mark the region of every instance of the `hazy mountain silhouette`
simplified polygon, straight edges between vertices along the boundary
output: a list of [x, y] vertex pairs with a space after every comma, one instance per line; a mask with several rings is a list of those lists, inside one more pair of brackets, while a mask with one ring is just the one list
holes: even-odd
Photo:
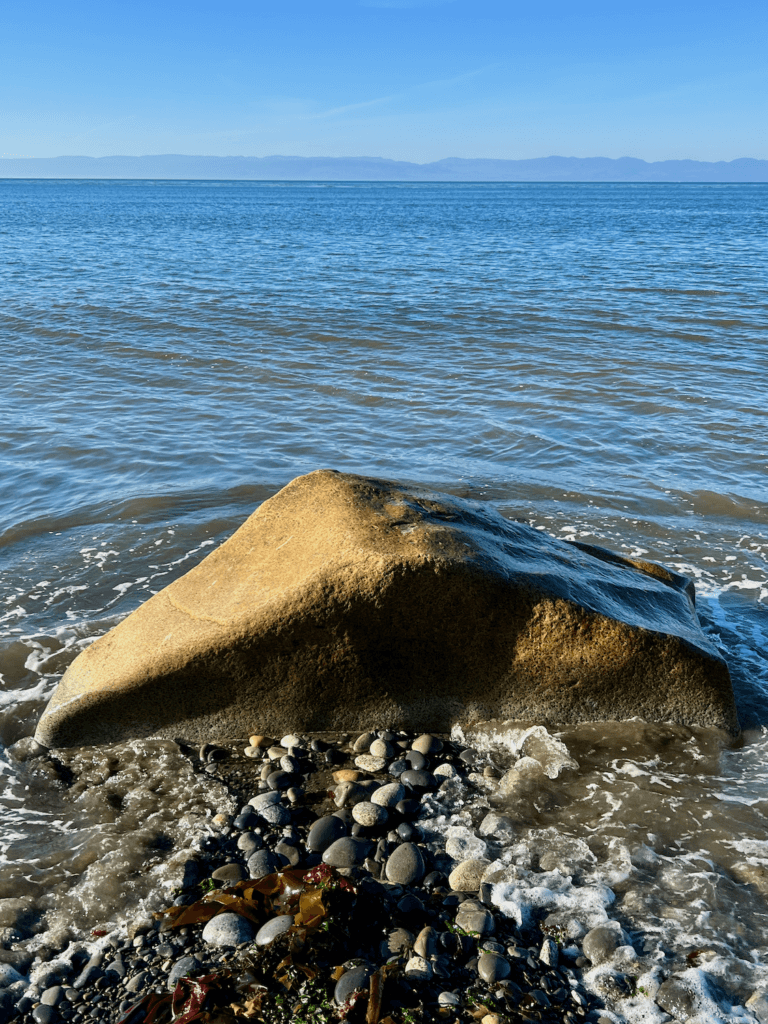
[[0, 178], [192, 179], [227, 180], [400, 181], [499, 181], [622, 182], [768, 182], [768, 160], [743, 158], [727, 162], [705, 162], [690, 160], [670, 160], [650, 163], [636, 158], [579, 158], [555, 156], [524, 160], [471, 159], [451, 158], [423, 164], [372, 157], [302, 157], [294, 156], [238, 157], [157, 155], [141, 156], [26, 158], [0, 159]]

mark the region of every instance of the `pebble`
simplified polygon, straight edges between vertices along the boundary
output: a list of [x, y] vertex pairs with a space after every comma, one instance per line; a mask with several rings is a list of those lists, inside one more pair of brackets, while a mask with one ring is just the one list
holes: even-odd
[[233, 884], [246, 878], [243, 868], [239, 863], [231, 862], [213, 871], [210, 877], [218, 881], [227, 882]]
[[275, 854], [284, 858], [288, 866], [295, 867], [299, 865], [301, 858], [301, 853], [297, 846], [286, 840], [282, 840], [275, 845]]
[[268, 775], [266, 781], [271, 790], [285, 790], [294, 785], [297, 780], [294, 773], [281, 770], [272, 772]]
[[369, 749], [369, 754], [377, 758], [382, 758], [387, 759], [392, 758], [395, 754], [395, 747], [389, 742], [380, 738], [372, 742]]
[[411, 745], [411, 749], [425, 755], [436, 753], [443, 749], [443, 743], [439, 738], [429, 734], [421, 734]]
[[275, 827], [281, 827], [287, 825], [291, 820], [291, 812], [281, 804], [276, 803], [265, 805], [259, 812], [260, 815], [266, 823]]
[[181, 978], [193, 976], [201, 972], [202, 968], [201, 962], [193, 955], [188, 955], [180, 958], [172, 967], [169, 973], [167, 981], [167, 989], [172, 992]]
[[253, 747], [260, 748], [268, 744], [266, 737], [260, 734], [254, 734], [249, 737], [249, 744]]
[[450, 874], [448, 880], [449, 887], [456, 892], [466, 891], [477, 891], [481, 884], [484, 871], [489, 865], [489, 860], [470, 858], [457, 865]]
[[455, 778], [459, 774], [453, 765], [447, 763], [443, 763], [436, 766], [433, 770], [433, 774], [437, 779], [446, 778]]
[[388, 819], [388, 813], [386, 808], [375, 803], [366, 801], [361, 801], [352, 808], [352, 816], [355, 821], [366, 827], [372, 828], [384, 826]]
[[249, 877], [256, 880], [278, 871], [282, 865], [279, 857], [275, 855], [272, 851], [265, 849], [258, 850], [248, 858], [247, 867]]
[[437, 934], [432, 926], [425, 926], [419, 933], [414, 943], [414, 952], [419, 956], [428, 959], [437, 954]]
[[202, 939], [204, 943], [217, 947], [233, 947], [245, 942], [250, 942], [254, 937], [255, 928], [251, 922], [238, 914], [225, 912], [217, 915], [208, 922], [202, 932]]
[[401, 927], [395, 929], [389, 933], [387, 937], [382, 943], [382, 954], [386, 959], [393, 955], [401, 954], [413, 946], [414, 942], [414, 935], [407, 929]]
[[352, 769], [340, 769], [333, 772], [332, 775], [333, 779], [338, 783], [343, 782], [354, 782], [358, 780], [361, 774], [359, 771]]
[[361, 753], [370, 749], [370, 745], [374, 740], [376, 738], [374, 734], [370, 732], [365, 732], [356, 739], [353, 745], [353, 751], [356, 753]]
[[444, 991], [438, 994], [438, 1006], [448, 1008], [458, 1006], [460, 1003], [460, 998], [456, 993], [448, 991]]
[[36, 1024], [52, 1024], [58, 1018], [58, 1013], [55, 1007], [51, 1005], [46, 1005], [41, 1003], [33, 1009], [32, 1016]]
[[259, 814], [263, 808], [270, 805], [279, 804], [282, 795], [276, 790], [272, 790], [258, 795], [252, 798], [249, 802], [250, 806], [256, 810]]
[[258, 746], [254, 745], [249, 745], [244, 748], [244, 753], [246, 757], [253, 759], [261, 757], [262, 752]]
[[282, 770], [293, 774], [299, 773], [301, 769], [300, 761], [295, 756], [289, 755], [285, 755], [280, 760], [280, 765]]
[[293, 915], [279, 915], [267, 921], [258, 931], [255, 937], [255, 941], [257, 945], [267, 945], [288, 932], [294, 921]]
[[397, 782], [392, 782], [384, 785], [378, 788], [371, 796], [371, 802], [383, 808], [395, 808], [398, 803], [406, 797], [406, 788]]
[[374, 849], [373, 843], [350, 836], [346, 836], [336, 840], [322, 853], [322, 859], [324, 863], [337, 868], [347, 868], [362, 864]]
[[40, 1000], [41, 1004], [52, 1006], [56, 1006], [64, 997], [64, 991], [62, 987], [58, 985], [46, 989], [40, 996]]
[[623, 931], [618, 922], [610, 921], [591, 929], [583, 938], [583, 953], [595, 966], [610, 960], [618, 946], [624, 944], [625, 938]]
[[491, 985], [509, 976], [511, 970], [509, 962], [501, 955], [495, 952], [485, 951], [481, 953], [478, 962], [478, 972], [480, 976], [487, 984]]
[[345, 822], [336, 815], [330, 814], [316, 820], [310, 828], [306, 843], [307, 849], [312, 852], [322, 853], [335, 841], [348, 833], [348, 828]]
[[403, 759], [398, 759], [389, 763], [388, 770], [389, 774], [398, 779], [400, 775], [410, 767], [409, 762]]
[[289, 734], [281, 738], [280, 745], [288, 750], [295, 748], [302, 748], [302, 741], [300, 737], [295, 734]]
[[471, 934], [484, 935], [494, 932], [495, 924], [493, 914], [476, 901], [470, 900], [460, 905], [456, 918], [456, 926], [463, 931]]
[[411, 769], [418, 770], [422, 770], [426, 768], [428, 763], [426, 757], [418, 751], [411, 750], [406, 752], [405, 757], [408, 765]]
[[426, 771], [411, 768], [400, 775], [400, 782], [415, 790], [422, 790], [435, 789], [437, 785], [435, 778], [432, 774]]
[[237, 846], [244, 854], [247, 858], [263, 846], [263, 841], [261, 837], [252, 832], [246, 832], [239, 836], [237, 842]]
[[428, 981], [432, 976], [433, 971], [429, 961], [420, 956], [413, 956], [406, 962], [405, 969], [405, 975], [411, 979], [417, 981]]
[[383, 769], [386, 764], [386, 759], [381, 756], [375, 756], [371, 754], [361, 754], [356, 757], [354, 763], [361, 769], [368, 772], [377, 772]]
[[421, 851], [414, 843], [406, 842], [398, 846], [387, 859], [385, 871], [387, 879], [391, 882], [403, 885], [411, 885], [420, 882], [425, 873], [425, 865]]
[[359, 965], [344, 973], [338, 981], [334, 990], [334, 999], [338, 1006], [344, 1004], [356, 990], [368, 990], [370, 977], [374, 972], [374, 968], [369, 965]]

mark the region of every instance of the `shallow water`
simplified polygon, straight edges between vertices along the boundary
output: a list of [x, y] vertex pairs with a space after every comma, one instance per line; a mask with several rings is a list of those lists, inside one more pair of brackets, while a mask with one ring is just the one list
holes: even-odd
[[[768, 870], [766, 747], [768, 716], [768, 504], [766, 439], [768, 286], [768, 187], [700, 185], [487, 185], [0, 181], [0, 320], [3, 348], [0, 520], [0, 804], [4, 889], [31, 893], [44, 870], [49, 921], [69, 910], [87, 857], [100, 864], [120, 839], [126, 878], [146, 852], [150, 816], [172, 831], [175, 795], [159, 790], [154, 808], [114, 816], [9, 756], [6, 747], [30, 733], [58, 678], [79, 650], [221, 542], [264, 499], [297, 474], [323, 466], [410, 481], [482, 500], [556, 534], [664, 563], [695, 578], [701, 623], [728, 659], [747, 736], [736, 750], [697, 734], [661, 742], [629, 727], [597, 726], [595, 734], [563, 735], [579, 769], [571, 781], [553, 780], [564, 800], [520, 823], [522, 831], [555, 828], [596, 848], [645, 846], [659, 858], [619, 883], [621, 911], [643, 928], [684, 946], [705, 941], [731, 959], [768, 947], [759, 869]], [[127, 755], [126, 793], [141, 775], [139, 749]], [[740, 860], [758, 869], [751, 884], [733, 874]], [[213, 800], [200, 794], [200, 811], [214, 814]], [[108, 900], [102, 914], [120, 913]]]

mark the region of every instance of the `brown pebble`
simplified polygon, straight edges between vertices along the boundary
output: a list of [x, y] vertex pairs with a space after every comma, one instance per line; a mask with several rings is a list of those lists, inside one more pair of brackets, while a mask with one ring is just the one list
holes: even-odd
[[332, 773], [333, 779], [337, 782], [354, 782], [358, 780], [361, 774], [359, 771], [352, 769], [340, 769]]
[[249, 736], [249, 744], [254, 747], [264, 747], [270, 745], [270, 741], [265, 736], [257, 734]]

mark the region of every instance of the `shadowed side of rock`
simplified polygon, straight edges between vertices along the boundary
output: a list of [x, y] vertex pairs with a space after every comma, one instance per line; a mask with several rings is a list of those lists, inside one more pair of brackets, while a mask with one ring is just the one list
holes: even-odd
[[155, 734], [205, 739], [291, 730], [362, 729], [372, 722], [417, 729], [446, 730], [455, 722], [493, 717], [566, 722], [637, 717], [739, 729], [727, 669], [697, 625], [690, 582], [662, 567], [630, 562], [611, 553], [561, 542], [473, 502], [328, 470], [298, 478], [266, 502], [232, 537], [189, 573], [155, 596], [78, 657], [63, 678], [38, 727], [38, 739], [48, 745], [73, 745]]

